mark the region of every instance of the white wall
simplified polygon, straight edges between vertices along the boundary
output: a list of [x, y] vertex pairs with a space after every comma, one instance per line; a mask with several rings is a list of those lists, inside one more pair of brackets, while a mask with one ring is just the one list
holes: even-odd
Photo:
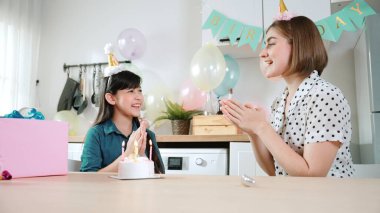
[[[103, 53], [103, 46], [108, 42], [115, 43], [118, 35], [123, 29], [134, 27], [143, 32], [147, 40], [147, 50], [144, 57], [134, 62], [141, 67], [157, 74], [173, 91], [177, 92], [181, 82], [188, 78], [190, 61], [193, 55], [201, 46], [201, 0], [194, 1], [162, 0], [158, 1], [136, 0], [115, 0], [99, 1], [83, 0], [79, 1], [73, 0], [43, 0], [43, 27], [40, 52], [39, 73], [39, 106], [41, 110], [48, 118], [52, 118], [56, 111], [57, 104], [65, 82], [66, 76], [62, 67], [64, 63], [73, 64], [99, 62], [106, 62], [106, 57]], [[250, 101], [269, 107], [274, 97], [282, 93], [284, 82], [271, 82], [263, 78], [259, 70], [258, 58], [238, 59], [241, 71], [240, 80], [234, 91], [234, 97], [242, 101]], [[354, 77], [353, 52], [349, 50], [342, 50], [339, 44], [330, 46], [329, 52], [330, 60], [323, 76], [332, 83], [341, 88], [350, 103], [353, 117], [353, 142], [357, 143], [357, 130], [355, 84]], [[97, 110], [93, 107], [89, 107], [84, 113], [85, 120], [92, 122]], [[120, 60], [124, 60], [121, 56], [117, 55]], [[162, 131], [166, 133], [171, 131]]]
[[[141, 69], [156, 73], [166, 85], [173, 89], [178, 88], [180, 83], [188, 78], [190, 61], [194, 53], [199, 49], [201, 42], [200, 30], [201, 26], [200, 1], [188, 1], [166, 0], [155, 1], [121, 0], [94, 1], [88, 0], [46, 0], [43, 2], [42, 29], [39, 68], [39, 77], [40, 83], [39, 87], [38, 104], [40, 109], [49, 120], [55, 115], [59, 98], [66, 80], [66, 75], [63, 71], [63, 63], [72, 64], [106, 62], [107, 58], [103, 51], [104, 45], [108, 42], [116, 43], [117, 37], [123, 29], [135, 27], [145, 35], [147, 42], [147, 48], [143, 58], [134, 61]], [[92, 106], [84, 111], [84, 117], [92, 121], [97, 111]], [[119, 55], [115, 54], [119, 60], [126, 60]], [[87, 75], [91, 77], [91, 71]]]

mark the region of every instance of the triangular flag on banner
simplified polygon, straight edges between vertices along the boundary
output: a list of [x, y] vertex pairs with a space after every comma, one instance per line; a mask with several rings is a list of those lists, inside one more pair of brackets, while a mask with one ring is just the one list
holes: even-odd
[[350, 18], [347, 16], [345, 11], [343, 10], [333, 14], [331, 17], [333, 17], [335, 20], [335, 25], [334, 23], [335, 28], [339, 30], [343, 30], [353, 32], [357, 31], [357, 30], [353, 24]]
[[205, 23], [202, 28], [205, 29], [211, 29], [212, 35], [215, 37], [219, 31], [223, 24], [226, 18], [223, 14], [220, 13], [215, 10], [213, 10]]
[[245, 25], [245, 26], [239, 41], [238, 47], [241, 47], [242, 45], [249, 44], [252, 50], [255, 51], [259, 42], [261, 39], [263, 35], [263, 31], [262, 28], [257, 27], [248, 25]]
[[[326, 29], [330, 32], [329, 33], [333, 35], [334, 42], [338, 41], [343, 31], [350, 31], [352, 32], [357, 30], [349, 18], [347, 17], [346, 16], [344, 11], [340, 11], [336, 13], [335, 13], [327, 18], [322, 20], [325, 20], [328, 26]], [[322, 35], [321, 33], [322, 38], [324, 38]], [[327, 35], [325, 36], [329, 36], [331, 35]]]
[[[316, 22], [315, 23], [323, 39], [336, 42], [338, 41], [343, 31], [356, 31], [355, 24], [357, 28], [363, 28], [366, 16], [372, 15], [377, 13], [363, 0], [354, 0], [340, 11], [330, 16]], [[263, 35], [263, 29], [260, 27], [250, 26], [238, 21], [229, 18], [214, 9], [202, 27], [204, 29], [211, 29], [213, 37], [216, 39], [228, 37], [232, 46], [233, 46], [239, 37], [238, 47], [249, 44], [253, 51], [256, 49]], [[283, 0], [280, 0], [279, 9], [283, 16], [288, 11]], [[262, 45], [265, 49], [265, 41], [262, 40]], [[286, 21], [292, 17], [287, 17]]]
[[347, 5], [342, 11], [344, 11], [346, 15], [347, 16], [351, 19], [358, 28], [363, 28], [365, 21], [365, 17], [371, 15], [376, 14], [376, 13], [365, 1], [361, 0], [357, 0]]
[[235, 44], [236, 41], [240, 36], [242, 32], [243, 28], [243, 24], [240, 22], [236, 21], [232, 19], [227, 19], [224, 24], [223, 28], [218, 37], [220, 38], [224, 38], [228, 37], [231, 45]]
[[333, 30], [331, 29], [326, 19], [323, 19], [315, 23], [319, 31], [322, 38], [322, 39], [336, 42], [339, 38], [339, 37], [332, 33]]

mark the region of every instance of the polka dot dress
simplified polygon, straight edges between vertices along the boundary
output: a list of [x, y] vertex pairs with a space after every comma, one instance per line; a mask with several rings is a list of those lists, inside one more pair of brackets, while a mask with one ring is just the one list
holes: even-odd
[[[339, 141], [341, 144], [334, 161], [327, 176], [343, 178], [353, 176], [354, 172], [353, 164], [349, 146], [351, 138], [351, 133], [350, 108], [346, 99], [338, 88], [318, 76], [318, 71], [313, 71], [310, 76], [303, 81], [297, 90], [289, 106], [285, 118], [285, 105], [288, 94], [287, 87], [281, 97], [277, 98], [272, 105], [271, 122], [272, 126], [290, 147], [299, 154], [303, 156], [304, 146], [308, 144], [329, 141]], [[275, 160], [275, 165], [276, 175], [288, 175], [284, 169]]]

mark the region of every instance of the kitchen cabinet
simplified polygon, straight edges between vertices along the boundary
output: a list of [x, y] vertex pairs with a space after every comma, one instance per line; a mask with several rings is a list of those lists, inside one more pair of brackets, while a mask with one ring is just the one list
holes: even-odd
[[[216, 10], [224, 15], [228, 18], [236, 20], [248, 25], [259, 27], [266, 29], [273, 21], [274, 17], [278, 16], [279, 10], [279, 1], [277, 0], [219, 0], [210, 0], [206, 1], [203, 1], [202, 10], [202, 24], [204, 24], [213, 10]], [[304, 15], [310, 18], [314, 21], [318, 21], [331, 15], [330, 0], [306, 0], [302, 1], [296, 0], [286, 0], [285, 3], [289, 11], [297, 14], [298, 15]], [[260, 43], [255, 51], [252, 50], [248, 44], [238, 48], [237, 45], [230, 45], [229, 41], [218, 41], [213, 38], [211, 30], [207, 29], [208, 30], [202, 30], [202, 43], [203, 45], [210, 42], [218, 46], [224, 54], [228, 54], [235, 58], [241, 58], [258, 57], [259, 53], [262, 49]]]
[[69, 143], [68, 146], [68, 159], [73, 160], [80, 161], [81, 159], [82, 152], [83, 150], [83, 145], [85, 144], [81, 143]]
[[230, 144], [230, 148], [229, 171], [229, 175], [236, 175], [240, 176], [244, 174], [251, 176], [267, 176], [267, 175], [261, 168], [256, 161], [253, 152], [252, 148], [250, 143], [242, 142], [231, 142]]
[[[236, 20], [248, 25], [258, 26], [262, 26], [262, 0], [209, 0], [205, 2], [202, 7], [202, 23], [205, 23], [213, 10], [216, 10], [231, 19]], [[210, 30], [202, 30], [202, 44], [209, 42], [214, 42], [219, 43], [213, 37]], [[218, 44], [223, 45], [223, 42]]]
[[[169, 157], [181, 158], [183, 162], [183, 166], [181, 166], [181, 171], [168, 171], [168, 174], [204, 174], [213, 175], [217, 174], [221, 175], [223, 174], [228, 175], [227, 166], [229, 161], [227, 151], [231, 141], [240, 141], [241, 144], [247, 143], [249, 149], [248, 137], [244, 134], [236, 134], [234, 135], [156, 135], [157, 142], [160, 149], [162, 158], [167, 169], [168, 167]], [[78, 171], [79, 169], [81, 157], [83, 149], [83, 144], [84, 138], [79, 136], [69, 137], [69, 152], [68, 156], [69, 168], [70, 171]], [[246, 155], [247, 164], [255, 163], [254, 160], [252, 152]], [[247, 174], [254, 174], [258, 173], [255, 168], [254, 173], [244, 173]], [[240, 164], [243, 166], [250, 167], [245, 164]], [[236, 147], [233, 144], [232, 147]]]
[[[262, 0], [209, 0], [207, 1], [203, 1], [202, 10], [202, 24], [204, 24], [207, 20], [212, 11], [215, 10], [221, 13], [227, 17], [227, 18], [236, 20], [245, 24], [254, 26], [258, 27], [262, 26]], [[209, 42], [214, 44], [220, 48], [222, 52], [236, 58], [242, 58], [258, 56], [258, 49], [254, 53], [248, 44], [238, 48], [236, 43], [232, 47], [229, 41], [218, 41], [214, 39], [212, 35], [211, 30], [202, 30], [202, 43], [203, 45]]]
[[[68, 146], [68, 171], [73, 172], [78, 172], [80, 171], [81, 161], [81, 157], [83, 150], [83, 143], [69, 143]], [[70, 137], [70, 140], [73, 141], [76, 139], [79, 139], [79, 137], [75, 137], [75, 139], [72, 137]], [[84, 140], [82, 139], [81, 139], [82, 141]]]

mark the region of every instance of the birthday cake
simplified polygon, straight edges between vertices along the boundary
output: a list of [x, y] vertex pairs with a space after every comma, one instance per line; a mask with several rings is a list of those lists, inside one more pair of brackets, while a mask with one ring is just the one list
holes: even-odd
[[154, 163], [146, 157], [138, 157], [135, 159], [126, 157], [125, 159], [119, 162], [118, 171], [118, 177], [122, 179], [132, 179], [149, 178], [154, 176]]

